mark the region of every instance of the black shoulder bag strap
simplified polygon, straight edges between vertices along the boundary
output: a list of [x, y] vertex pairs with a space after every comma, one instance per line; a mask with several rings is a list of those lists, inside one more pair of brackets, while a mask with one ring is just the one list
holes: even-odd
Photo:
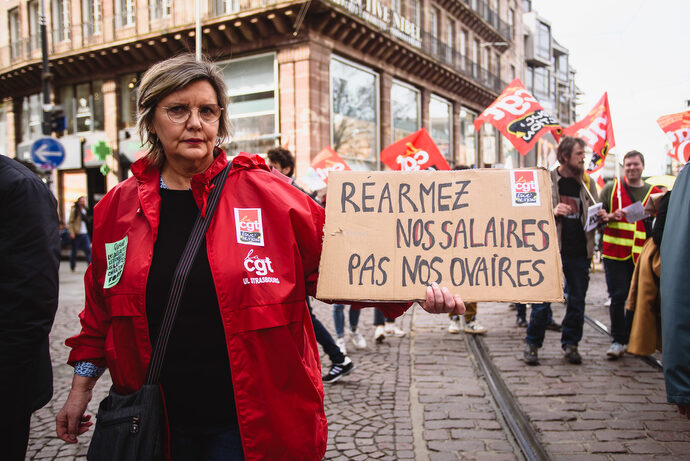
[[169, 338], [186, 283], [187, 277], [209, 225], [226, 180], [230, 167], [229, 163], [212, 181], [213, 186], [207, 199], [206, 217], [202, 218], [200, 210], [181, 257], [175, 270], [167, 304], [154, 350], [147, 371], [145, 384], [158, 384]]

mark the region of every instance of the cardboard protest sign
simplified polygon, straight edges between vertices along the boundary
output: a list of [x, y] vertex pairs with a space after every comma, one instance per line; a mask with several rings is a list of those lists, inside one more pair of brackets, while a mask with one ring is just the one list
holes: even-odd
[[583, 119], [568, 127], [563, 130], [563, 134], [570, 136], [576, 136], [582, 138], [593, 151], [593, 155], [587, 170], [588, 174], [603, 168], [609, 149], [615, 146], [615, 140], [607, 95], [606, 91], [598, 102]]
[[348, 164], [329, 146], [327, 146], [318, 153], [311, 162], [311, 167], [317, 174], [320, 179], [326, 184], [328, 184], [328, 174], [332, 171], [347, 171], [351, 170]]
[[467, 301], [517, 301], [524, 302], [561, 301], [563, 285], [560, 257], [552, 205], [550, 178], [545, 170], [492, 170], [394, 172], [335, 172], [331, 174], [317, 297], [329, 300], [345, 299], [363, 301], [404, 301], [424, 299], [426, 286], [434, 281], [458, 293]]
[[552, 116], [547, 113], [540, 104], [524, 86], [519, 79], [515, 79], [491, 105], [474, 121], [475, 128], [478, 132], [482, 124], [486, 122], [496, 127], [511, 143], [521, 155], [526, 155], [534, 146], [540, 137], [550, 131], [558, 142], [561, 132], [561, 126]]
[[440, 151], [425, 128], [421, 128], [418, 132], [413, 133], [390, 145], [383, 150], [380, 157], [382, 162], [393, 170], [409, 171], [424, 170], [450, 170], [450, 167]]

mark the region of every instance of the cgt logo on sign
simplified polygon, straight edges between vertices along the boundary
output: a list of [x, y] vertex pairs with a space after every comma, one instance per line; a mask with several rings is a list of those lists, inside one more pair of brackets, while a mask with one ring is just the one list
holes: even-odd
[[536, 172], [532, 170], [514, 170], [510, 172], [511, 174], [511, 182], [512, 204], [514, 206], [540, 206], [539, 186], [536, 176]]
[[421, 166], [426, 164], [429, 160], [429, 155], [426, 151], [416, 148], [410, 141], [406, 145], [407, 150], [404, 155], [397, 156], [396, 161], [400, 166], [400, 171], [416, 171], [421, 170]]
[[262, 223], [261, 208], [235, 208], [235, 218], [237, 243], [249, 245], [264, 246], [264, 237]]

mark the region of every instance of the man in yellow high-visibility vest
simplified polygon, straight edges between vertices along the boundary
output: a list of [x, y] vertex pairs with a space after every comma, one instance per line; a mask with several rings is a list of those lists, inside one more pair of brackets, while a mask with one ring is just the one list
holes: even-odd
[[640, 152], [633, 150], [623, 156], [624, 177], [622, 181], [615, 180], [607, 184], [602, 190], [601, 199], [604, 209], [600, 211], [601, 218], [606, 223], [603, 239], [603, 248], [604, 266], [609, 295], [611, 299], [610, 310], [612, 344], [605, 354], [614, 359], [620, 357], [625, 353], [632, 324], [633, 312], [624, 309], [635, 265], [647, 237], [644, 221], [627, 222], [625, 208], [639, 201], [644, 206], [652, 193], [661, 192], [658, 188], [653, 187], [642, 180], [642, 173], [644, 169], [644, 157]]

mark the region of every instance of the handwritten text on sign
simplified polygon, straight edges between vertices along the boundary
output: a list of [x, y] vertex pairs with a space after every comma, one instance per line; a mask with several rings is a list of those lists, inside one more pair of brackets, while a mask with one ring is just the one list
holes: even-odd
[[[546, 171], [465, 170], [441, 172], [350, 172], [333, 174], [330, 178], [324, 248], [321, 264], [318, 296], [325, 299], [398, 300], [423, 299], [426, 285], [435, 282], [457, 291], [467, 300], [540, 301], [561, 300], [562, 286], [558, 248], [552, 212], [549, 179]], [[530, 206], [525, 207], [525, 187], [529, 187]]]

